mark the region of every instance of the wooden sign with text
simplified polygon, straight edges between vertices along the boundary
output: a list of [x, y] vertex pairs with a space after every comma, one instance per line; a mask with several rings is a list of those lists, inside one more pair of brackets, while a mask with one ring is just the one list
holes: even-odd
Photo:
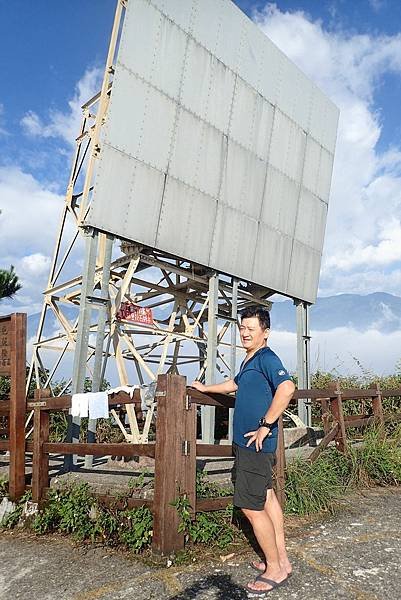
[[18, 500], [23, 494], [25, 490], [25, 425], [26, 403], [25, 389], [26, 379], [26, 314], [20, 313], [16, 313], [6, 316], [0, 316], [0, 376], [10, 376], [10, 392], [9, 401], [4, 402], [4, 407], [9, 406], [8, 414], [9, 430], [9, 440], [5, 441], [5, 449], [9, 450], [10, 454], [9, 479], [9, 495], [11, 500]]
[[10, 375], [11, 371], [11, 346], [10, 339], [11, 321], [11, 317], [0, 317], [0, 375]]

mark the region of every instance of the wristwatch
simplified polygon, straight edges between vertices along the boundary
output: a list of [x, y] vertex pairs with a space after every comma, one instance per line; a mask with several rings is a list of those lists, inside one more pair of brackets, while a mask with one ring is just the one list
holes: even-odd
[[267, 427], [270, 431], [272, 428], [272, 424], [266, 421], [265, 417], [262, 417], [259, 421], [259, 427]]

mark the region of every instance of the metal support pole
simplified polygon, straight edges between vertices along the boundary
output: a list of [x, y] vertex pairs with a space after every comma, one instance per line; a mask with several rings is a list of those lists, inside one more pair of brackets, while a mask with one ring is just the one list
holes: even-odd
[[[237, 338], [237, 321], [238, 299], [238, 280], [235, 278], [232, 279], [232, 291], [231, 314], [232, 319], [236, 319], [231, 322], [231, 343], [230, 366], [230, 374], [231, 378], [234, 378], [236, 370]], [[232, 443], [233, 437], [233, 419], [234, 409], [230, 407], [229, 412], [228, 443]]]
[[[207, 353], [207, 363], [205, 376], [206, 384], [209, 385], [214, 383], [215, 379], [217, 359], [217, 320], [218, 304], [219, 282], [218, 274], [214, 273], [209, 279], [208, 326]], [[213, 444], [215, 440], [215, 407], [203, 406], [201, 409], [202, 431], [202, 443]]]
[[[310, 386], [310, 346], [309, 323], [309, 307], [307, 303], [300, 301], [295, 301], [296, 311], [297, 335], [297, 365], [298, 389], [308, 389]], [[298, 399], [298, 415], [305, 425], [311, 427], [311, 408], [310, 401], [306, 399]]]
[[[102, 382], [102, 370], [105, 330], [108, 312], [109, 298], [109, 289], [110, 269], [114, 237], [106, 234], [104, 246], [103, 267], [100, 294], [97, 296], [98, 300], [98, 322], [96, 334], [95, 352], [93, 369], [92, 386], [92, 392], [99, 392]], [[88, 424], [87, 443], [94, 443], [96, 440], [96, 429], [97, 419], [89, 419]], [[85, 468], [91, 468], [93, 463], [93, 458], [90, 454], [85, 456]], [[97, 302], [94, 297], [93, 302]]]
[[[94, 280], [95, 276], [97, 252], [98, 238], [98, 232], [90, 228], [84, 230], [85, 246], [85, 258], [84, 262], [79, 315], [73, 366], [71, 394], [79, 393], [84, 391], [88, 352], [89, 335], [91, 322], [91, 312], [92, 308], [89, 299], [93, 294]], [[67, 434], [67, 441], [79, 442], [80, 417], [73, 417], [69, 416], [69, 424]], [[76, 464], [76, 456], [65, 455], [64, 460], [64, 469], [67, 471], [72, 469], [73, 464]]]

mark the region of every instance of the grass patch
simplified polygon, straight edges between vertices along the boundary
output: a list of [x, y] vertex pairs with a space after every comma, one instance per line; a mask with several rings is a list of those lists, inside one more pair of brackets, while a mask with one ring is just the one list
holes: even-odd
[[286, 496], [287, 500], [285, 509], [288, 514], [305, 515], [333, 509], [335, 502], [351, 489], [355, 490], [374, 485], [387, 486], [401, 484], [401, 426], [398, 426], [391, 435], [387, 434], [380, 428], [370, 428], [366, 430], [361, 445], [349, 445], [349, 452], [345, 455], [332, 448], [325, 450], [314, 463], [299, 459], [288, 464], [286, 471]]
[[401, 427], [400, 425], [390, 434], [383, 434], [383, 430], [379, 428], [371, 428], [366, 431], [362, 444], [358, 446], [351, 446], [348, 458], [351, 464], [352, 478], [353, 484], [358, 487], [363, 487], [371, 485], [379, 485], [384, 486], [401, 484]]
[[285, 512], [289, 514], [305, 515], [330, 509], [336, 500], [341, 497], [350, 485], [351, 475], [349, 459], [338, 451], [330, 449], [322, 453], [314, 463], [300, 459], [295, 460], [288, 464], [286, 471], [286, 483], [285, 487], [286, 499]]

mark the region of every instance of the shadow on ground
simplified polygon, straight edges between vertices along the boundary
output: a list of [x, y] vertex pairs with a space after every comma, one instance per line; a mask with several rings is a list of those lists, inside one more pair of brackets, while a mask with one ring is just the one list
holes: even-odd
[[172, 600], [188, 600], [202, 597], [202, 593], [213, 590], [213, 600], [225, 600], [229, 599], [240, 600], [248, 600], [248, 594], [244, 588], [235, 583], [232, 579], [231, 575], [219, 574], [214, 575], [210, 575], [193, 583], [190, 587], [188, 587], [179, 594], [169, 599]]

